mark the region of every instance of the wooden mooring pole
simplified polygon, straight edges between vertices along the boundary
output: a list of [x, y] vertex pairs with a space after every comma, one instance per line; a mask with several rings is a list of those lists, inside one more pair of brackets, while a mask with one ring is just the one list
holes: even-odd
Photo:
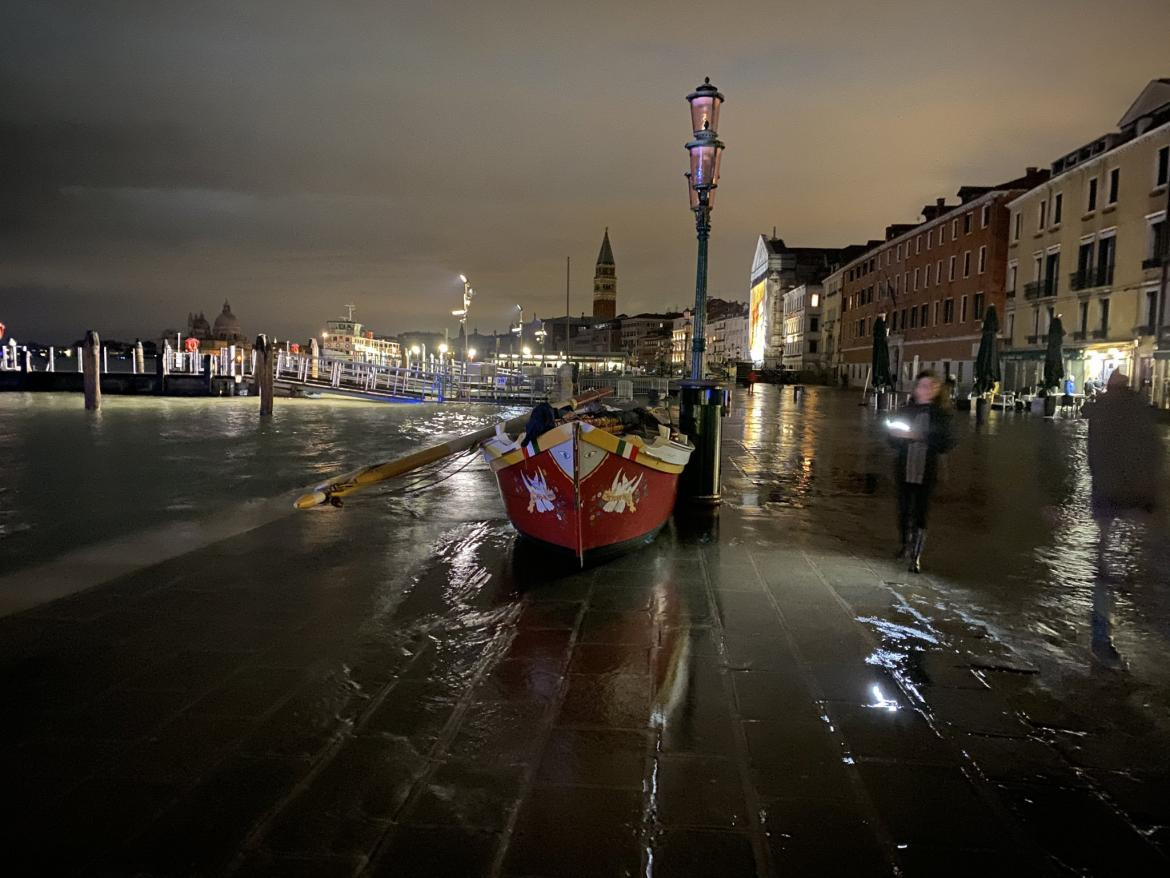
[[82, 359], [83, 363], [83, 382], [85, 409], [89, 411], [95, 411], [100, 409], [102, 404], [101, 385], [102, 348], [99, 335], [95, 330], [91, 330], [86, 333], [83, 349]]
[[256, 339], [254, 347], [255, 363], [254, 372], [256, 384], [260, 398], [260, 416], [271, 416], [273, 409], [273, 369], [275, 362], [274, 352], [269, 350], [269, 345], [265, 334], [259, 334]]

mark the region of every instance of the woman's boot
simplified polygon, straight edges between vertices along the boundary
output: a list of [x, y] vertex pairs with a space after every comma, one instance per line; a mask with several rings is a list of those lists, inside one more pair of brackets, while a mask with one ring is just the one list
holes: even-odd
[[908, 530], [904, 525], [901, 529], [901, 537], [900, 548], [895, 555], [895, 559], [900, 561], [905, 560], [910, 556], [910, 539]]
[[926, 533], [924, 529], [919, 528], [914, 531], [911, 548], [909, 572], [916, 573], [921, 573], [921, 557], [924, 546]]

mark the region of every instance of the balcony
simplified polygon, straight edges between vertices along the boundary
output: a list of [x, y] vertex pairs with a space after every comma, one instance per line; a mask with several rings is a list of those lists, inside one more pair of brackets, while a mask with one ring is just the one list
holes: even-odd
[[1055, 296], [1057, 291], [1057, 279], [1051, 276], [1038, 281], [1026, 283], [1024, 289], [1024, 295], [1025, 299], [1034, 299]]
[[1080, 290], [1106, 286], [1110, 285], [1113, 281], [1114, 267], [1112, 263], [1105, 266], [1095, 266], [1073, 272], [1070, 276], [1070, 289], [1075, 290]]
[[1157, 269], [1162, 267], [1164, 257], [1156, 255], [1143, 260], [1142, 265], [1143, 270]]

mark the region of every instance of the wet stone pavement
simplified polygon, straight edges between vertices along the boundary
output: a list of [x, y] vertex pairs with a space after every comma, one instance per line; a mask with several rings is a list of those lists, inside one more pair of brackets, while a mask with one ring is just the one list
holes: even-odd
[[341, 509], [291, 516], [195, 553], [0, 621], [5, 874], [63, 875], [552, 876], [1167, 874], [1170, 846], [1170, 700], [1164, 523], [1140, 521], [1105, 539], [1082, 508], [1084, 477], [1076, 465], [1084, 425], [999, 418], [981, 432], [965, 425], [937, 506], [923, 577], [888, 560], [892, 494], [880, 431], [852, 394], [812, 389], [799, 405], [775, 388], [760, 388], [725, 420], [725, 504], [715, 519], [677, 519], [652, 547], [585, 572], [557, 567], [513, 538], [488, 473], [472, 467], [417, 498], [372, 494]]

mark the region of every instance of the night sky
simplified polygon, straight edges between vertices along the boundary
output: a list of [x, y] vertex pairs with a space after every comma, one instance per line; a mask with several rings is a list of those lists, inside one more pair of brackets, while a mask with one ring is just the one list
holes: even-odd
[[227, 296], [246, 331], [305, 338], [352, 301], [358, 317], [380, 332], [452, 327], [464, 271], [478, 290], [470, 323], [484, 331], [504, 327], [516, 302], [540, 317], [563, 313], [565, 256], [573, 256], [573, 311], [589, 310], [593, 264], [608, 224], [617, 263], [619, 312], [661, 309], [693, 299], [694, 231], [683, 182], [689, 126], [685, 95], [708, 74], [727, 96], [719, 134], [728, 145], [713, 220], [710, 294], [745, 300], [755, 236], [775, 226], [789, 244], [836, 246], [880, 236], [886, 223], [915, 220], [921, 206], [966, 184], [1005, 180], [1110, 130], [1149, 79], [1170, 74], [1167, 0], [924, 2], [512, 2], [219, 2], [5, 0], [0, 9], [0, 318], [20, 340], [69, 341], [91, 327], [116, 337], [153, 337], [201, 309], [212, 319]]

